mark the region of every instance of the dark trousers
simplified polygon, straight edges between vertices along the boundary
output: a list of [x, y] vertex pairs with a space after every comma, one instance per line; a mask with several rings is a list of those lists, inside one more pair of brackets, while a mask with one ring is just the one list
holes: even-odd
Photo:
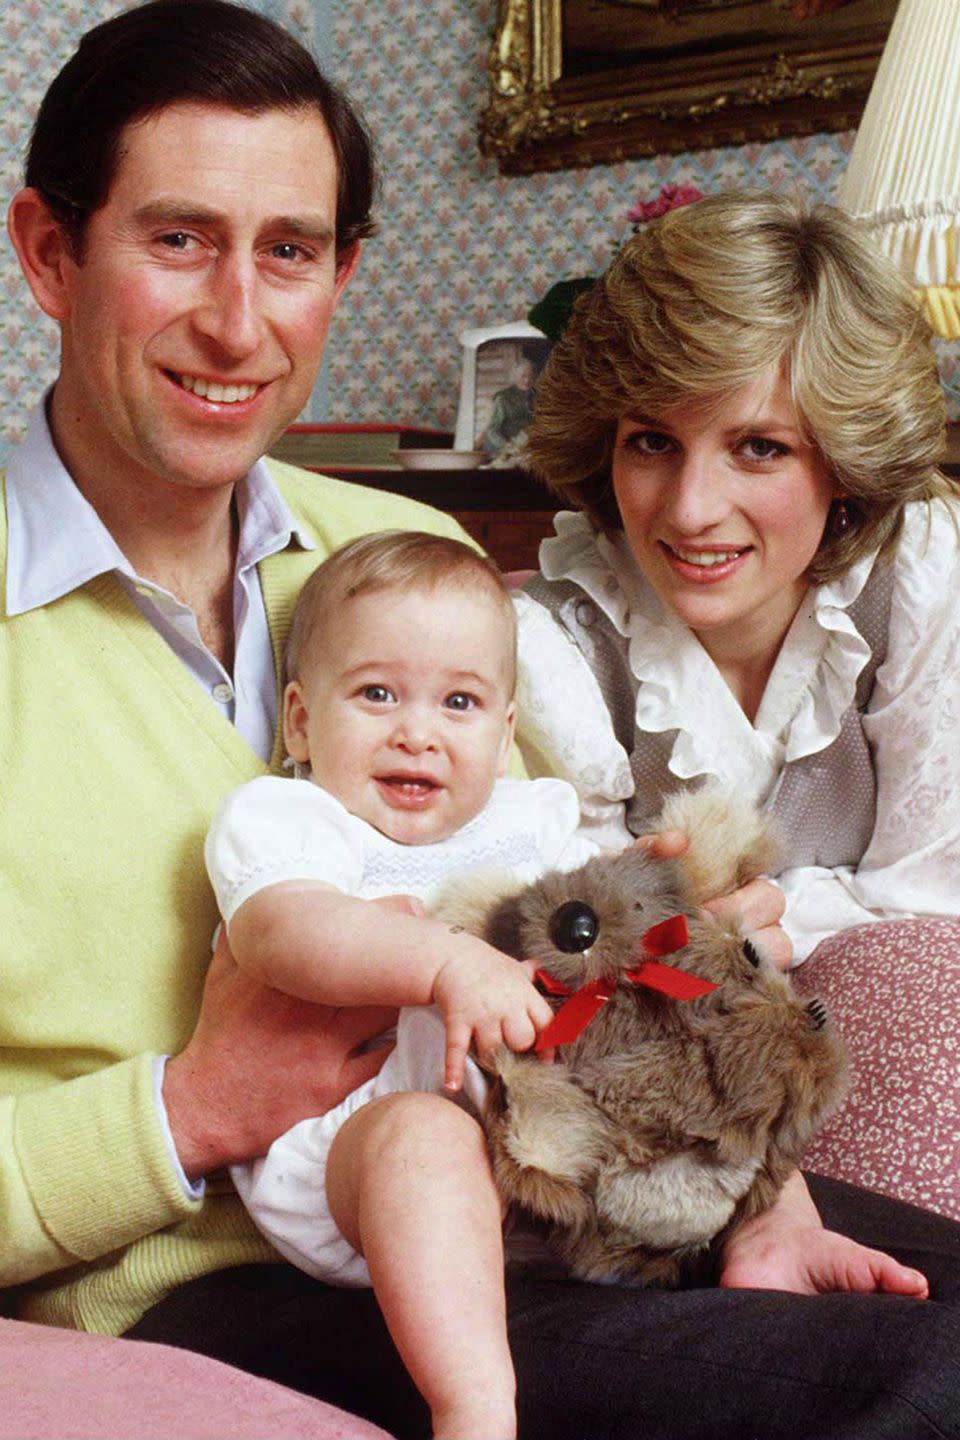
[[[671, 1293], [508, 1275], [510, 1334], [517, 1373], [521, 1440], [780, 1440], [795, 1437], [835, 1437], [839, 1440], [928, 1440], [960, 1436], [960, 1224], [850, 1187], [810, 1175], [811, 1190], [826, 1224], [925, 1272], [930, 1282], [930, 1301], [840, 1294], [804, 1298], [777, 1292], [700, 1288]], [[256, 1265], [218, 1273], [187, 1284], [150, 1310], [130, 1335], [199, 1351], [362, 1414], [403, 1440], [430, 1436], [429, 1417], [394, 1350], [371, 1292], [331, 1289], [284, 1265]]]

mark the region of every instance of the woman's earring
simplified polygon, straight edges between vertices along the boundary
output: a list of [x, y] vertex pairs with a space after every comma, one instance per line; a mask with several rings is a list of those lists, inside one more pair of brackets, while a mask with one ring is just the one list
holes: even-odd
[[835, 503], [832, 527], [834, 535], [841, 538], [849, 529], [852, 522], [849, 508], [845, 500], [841, 499]]

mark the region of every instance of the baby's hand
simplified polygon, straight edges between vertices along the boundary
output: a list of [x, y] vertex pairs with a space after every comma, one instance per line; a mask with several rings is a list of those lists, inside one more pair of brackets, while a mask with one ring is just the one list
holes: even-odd
[[465, 1061], [472, 1040], [479, 1055], [484, 1057], [502, 1044], [515, 1051], [525, 1051], [533, 1045], [539, 1032], [552, 1020], [552, 1009], [533, 984], [528, 967], [470, 935], [452, 936], [450, 957], [435, 977], [432, 998], [442, 1011], [446, 1030], [445, 1087], [457, 1091], [463, 1083]]

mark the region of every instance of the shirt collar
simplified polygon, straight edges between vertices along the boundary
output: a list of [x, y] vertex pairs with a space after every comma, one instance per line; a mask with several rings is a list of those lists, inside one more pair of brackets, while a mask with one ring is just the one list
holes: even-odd
[[[131, 579], [139, 579], [98, 514], [77, 488], [57, 454], [49, 429], [44, 400], [32, 414], [26, 436], [12, 456], [6, 475], [6, 500], [8, 531], [6, 610], [10, 617], [49, 604], [103, 573], [117, 572]], [[294, 542], [306, 551], [316, 548], [312, 537], [298, 525], [261, 459], [236, 486], [240, 527], [237, 566], [238, 575]]]

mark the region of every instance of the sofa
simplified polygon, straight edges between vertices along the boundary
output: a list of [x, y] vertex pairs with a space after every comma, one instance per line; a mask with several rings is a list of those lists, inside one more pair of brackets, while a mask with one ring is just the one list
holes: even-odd
[[[847, 1099], [809, 1147], [805, 1167], [960, 1218], [960, 920], [914, 920], [858, 927], [823, 943], [794, 977], [798, 990], [825, 999], [849, 1049], [851, 1078]], [[16, 1440], [170, 1440], [267, 1440], [308, 1440], [382, 1440], [385, 1431], [332, 1407], [210, 1359], [162, 1345], [81, 1334], [0, 1319], [0, 1435]]]
[[849, 1049], [850, 1083], [845, 1102], [809, 1146], [804, 1158], [805, 1167], [960, 1219], [960, 919], [923, 919], [863, 925], [824, 941], [794, 976], [799, 991], [824, 998]]

